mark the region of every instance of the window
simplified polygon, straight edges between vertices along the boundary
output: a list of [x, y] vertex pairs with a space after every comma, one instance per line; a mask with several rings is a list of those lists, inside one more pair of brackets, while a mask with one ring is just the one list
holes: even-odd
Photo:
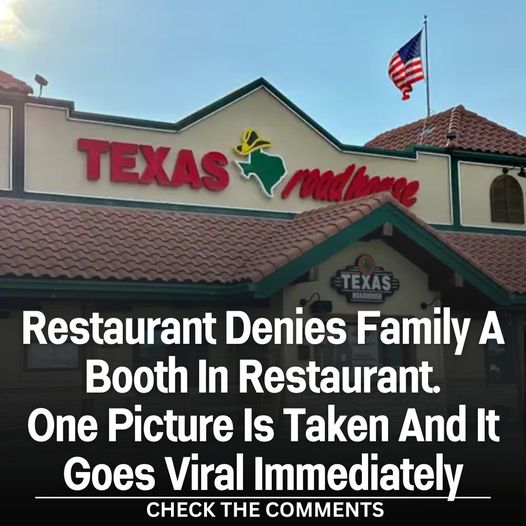
[[61, 345], [46, 344], [32, 343], [26, 347], [26, 369], [30, 370], [71, 369], [79, 369], [79, 346], [70, 343], [66, 343]]
[[520, 224], [524, 224], [524, 201], [522, 189], [518, 181], [514, 177], [504, 174], [497, 177], [493, 182], [490, 189], [491, 213], [491, 218], [492, 222], [498, 222]]

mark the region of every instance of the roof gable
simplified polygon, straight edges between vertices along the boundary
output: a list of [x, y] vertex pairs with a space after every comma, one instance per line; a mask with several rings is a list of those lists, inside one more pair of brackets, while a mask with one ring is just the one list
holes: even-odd
[[[339, 151], [353, 153], [361, 153], [394, 156], [392, 157], [416, 159], [415, 151], [398, 151], [394, 149], [372, 148], [365, 146], [347, 144], [339, 140], [325, 128], [293, 102], [265, 78], [260, 77], [175, 122], [156, 121], [88, 112], [76, 109], [73, 101], [34, 97], [30, 99], [32, 103], [67, 109], [69, 117], [78, 120], [99, 123], [105, 123], [159, 130], [175, 132], [181, 132], [213, 116], [248, 97], [259, 92], [264, 92], [270, 95], [276, 103], [296, 117], [301, 123], [315, 132], [322, 138]], [[245, 119], [243, 126], [249, 126]]]
[[[270, 94], [277, 101], [333, 146], [342, 152], [367, 153], [397, 157], [415, 158], [414, 147], [442, 149], [456, 149], [500, 155], [515, 155], [526, 156], [526, 137], [468, 110], [462, 104], [431, 116], [380, 134], [362, 146], [346, 144], [340, 141], [264, 78], [260, 77], [176, 122], [165, 122], [114, 116], [75, 110], [74, 102], [44, 98], [31, 98], [32, 101], [53, 106], [66, 107], [71, 117], [82, 120], [143, 127], [153, 129], [180, 132], [209, 117], [250, 95], [261, 90]], [[32, 87], [0, 70], [0, 89], [27, 94], [33, 93]], [[454, 133], [455, 140], [446, 138], [449, 132]]]
[[369, 147], [402, 150], [410, 146], [426, 145], [441, 148], [448, 148], [506, 155], [526, 155], [526, 137], [468, 110], [464, 106], [460, 105], [431, 116], [383, 133], [374, 138], [365, 144]]
[[[296, 250], [296, 256], [267, 275], [256, 283], [256, 293], [264, 297], [270, 296], [308, 270], [344, 248], [387, 223], [391, 224], [402, 232], [444, 265], [460, 275], [475, 287], [499, 304], [505, 304], [517, 293], [523, 302], [526, 297], [526, 281], [523, 277], [525, 268], [519, 263], [519, 269], [515, 278], [505, 278], [504, 273], [495, 269], [495, 259], [487, 258], [478, 259], [479, 245], [462, 242], [460, 239], [451, 240], [445, 234], [434, 229], [398, 203], [388, 194], [383, 193], [376, 196], [352, 201], [301, 214], [292, 222], [305, 220], [317, 225], [321, 231], [314, 234], [318, 236], [314, 244], [312, 236], [303, 236], [303, 250], [298, 254], [300, 247], [299, 242], [294, 243], [294, 235], [284, 238], [281, 243], [288, 248], [289, 253]], [[500, 253], [501, 257], [506, 258], [505, 248], [514, 253], [517, 260], [521, 262], [526, 260], [526, 237], [509, 236], [512, 240]], [[493, 241], [491, 236], [486, 239], [485, 251], [491, 253]], [[327, 237], [322, 240], [319, 236], [323, 234]], [[311, 247], [307, 248], [307, 243], [313, 243]]]

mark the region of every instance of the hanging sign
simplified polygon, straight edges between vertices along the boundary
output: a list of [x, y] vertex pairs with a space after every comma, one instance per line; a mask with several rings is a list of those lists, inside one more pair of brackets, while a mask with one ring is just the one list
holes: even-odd
[[392, 272], [386, 271], [382, 266], [377, 266], [374, 259], [371, 255], [365, 254], [357, 258], [354, 265], [348, 266], [342, 270], [338, 270], [335, 275], [331, 278], [331, 286], [336, 289], [339, 293], [346, 296], [348, 302], [355, 303], [383, 303], [387, 297], [391, 296], [395, 291], [399, 289], [399, 280], [395, 279]]

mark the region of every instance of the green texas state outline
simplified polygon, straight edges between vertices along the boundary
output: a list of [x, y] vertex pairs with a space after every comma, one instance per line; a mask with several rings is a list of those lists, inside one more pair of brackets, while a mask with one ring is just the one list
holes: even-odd
[[260, 149], [252, 152], [249, 156], [248, 161], [236, 161], [242, 173], [247, 179], [252, 176], [256, 178], [263, 190], [269, 197], [273, 197], [273, 188], [287, 175], [287, 170], [283, 159], [279, 156], [267, 154]]

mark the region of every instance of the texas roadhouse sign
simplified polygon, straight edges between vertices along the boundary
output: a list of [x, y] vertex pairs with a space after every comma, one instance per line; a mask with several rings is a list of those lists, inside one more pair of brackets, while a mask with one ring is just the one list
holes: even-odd
[[[211, 192], [223, 192], [228, 188], [230, 180], [228, 165], [233, 164], [242, 177], [255, 180], [268, 199], [275, 197], [274, 191], [289, 174], [284, 157], [264, 151], [272, 146], [271, 141], [261, 138], [254, 129], [248, 128], [242, 134], [241, 143], [233, 148], [235, 159], [219, 151], [209, 151], [197, 156], [192, 149], [181, 149], [174, 153], [171, 147], [103, 140], [83, 137], [77, 140], [77, 150], [84, 154], [86, 179], [95, 183], [101, 179], [101, 168], [103, 163], [108, 163], [109, 182], [139, 185], [156, 185], [168, 188], [189, 187], [195, 190], [203, 190]], [[279, 195], [284, 201], [295, 192], [302, 199], [311, 199], [315, 201], [341, 202], [386, 191], [407, 208], [416, 204], [420, 182], [415, 180], [409, 182], [406, 177], [370, 176], [367, 172], [367, 166], [351, 163], [341, 173], [317, 168], [304, 168], [296, 170], [285, 183]], [[137, 170], [137, 162], [140, 158], [146, 167], [141, 171]], [[167, 157], [175, 153], [175, 159], [168, 167]]]
[[348, 302], [353, 303], [383, 303], [387, 297], [391, 296], [395, 291], [399, 289], [399, 280], [394, 278], [393, 273], [385, 270], [382, 266], [377, 266], [374, 259], [371, 255], [365, 254], [358, 257], [354, 265], [348, 266], [342, 270], [338, 270], [331, 280], [331, 285], [339, 293], [346, 296]]

